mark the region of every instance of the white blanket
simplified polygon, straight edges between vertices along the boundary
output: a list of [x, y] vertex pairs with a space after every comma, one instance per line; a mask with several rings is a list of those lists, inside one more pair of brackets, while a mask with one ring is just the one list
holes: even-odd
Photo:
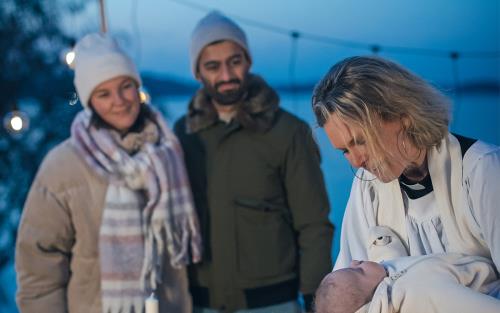
[[500, 312], [500, 300], [488, 295], [498, 291], [499, 283], [491, 261], [482, 257], [465, 256], [460, 254], [443, 254], [411, 257], [405, 257], [384, 263], [390, 275], [382, 281], [377, 288], [371, 302], [359, 309], [356, 313], [418, 313], [422, 312], [431, 313], [495, 313]]

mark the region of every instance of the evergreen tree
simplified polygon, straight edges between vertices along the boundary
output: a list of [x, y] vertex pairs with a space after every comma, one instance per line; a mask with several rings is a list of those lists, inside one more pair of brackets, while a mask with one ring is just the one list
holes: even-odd
[[[74, 92], [71, 71], [60, 60], [60, 54], [63, 49], [69, 46], [73, 40], [62, 30], [61, 21], [65, 15], [78, 13], [85, 7], [85, 2], [81, 0], [58, 1], [54, 0], [1, 0], [0, 5], [0, 116], [1, 120], [16, 106], [27, 113], [31, 121], [29, 130], [22, 134], [10, 134], [4, 127], [0, 127], [0, 269], [13, 260], [14, 254], [15, 236], [21, 212], [27, 193], [40, 162], [50, 148], [69, 136], [70, 123], [78, 108], [67, 104]], [[7, 301], [0, 287], [0, 307]]]

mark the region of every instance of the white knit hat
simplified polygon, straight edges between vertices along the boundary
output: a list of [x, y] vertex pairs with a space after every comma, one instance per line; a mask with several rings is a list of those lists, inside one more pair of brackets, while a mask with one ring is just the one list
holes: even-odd
[[132, 61], [120, 48], [115, 40], [106, 34], [93, 33], [85, 36], [78, 41], [75, 47], [75, 71], [74, 84], [78, 94], [80, 101], [84, 107], [88, 106], [91, 94], [96, 87], [101, 83], [119, 76], [128, 76], [136, 80], [139, 86], [142, 84], [140, 76], [135, 66]]
[[241, 46], [246, 52], [248, 58], [251, 58], [245, 33], [235, 22], [217, 11], [212, 11], [199, 21], [192, 33], [191, 38], [190, 55], [192, 72], [196, 77], [199, 56], [204, 47], [211, 43], [222, 40], [230, 40]]

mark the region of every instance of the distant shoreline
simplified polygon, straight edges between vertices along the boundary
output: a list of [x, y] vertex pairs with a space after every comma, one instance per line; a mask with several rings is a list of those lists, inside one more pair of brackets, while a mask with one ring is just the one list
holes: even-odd
[[[166, 76], [165, 77], [143, 73], [142, 76], [143, 80], [143, 84], [148, 91], [153, 95], [157, 96], [168, 95], [191, 95], [199, 88], [198, 84], [192, 81], [174, 78]], [[475, 81], [462, 84], [455, 90], [455, 86], [434, 84], [438, 89], [447, 94], [456, 93], [457, 91], [461, 93], [469, 93], [498, 94], [500, 97], [500, 82], [490, 81]], [[278, 92], [291, 93], [312, 93], [315, 83], [305, 83], [293, 85], [282, 84], [272, 85]]]

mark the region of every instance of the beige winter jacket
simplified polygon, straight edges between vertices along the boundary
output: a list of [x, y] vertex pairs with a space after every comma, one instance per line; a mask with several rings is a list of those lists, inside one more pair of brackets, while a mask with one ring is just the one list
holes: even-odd
[[[16, 252], [16, 267], [18, 287], [17, 303], [21, 313], [40, 312], [63, 313], [101, 313], [100, 264], [98, 252], [98, 241], [102, 212], [108, 183], [91, 170], [77, 154], [68, 139], [52, 150], [43, 161], [32, 185], [26, 201], [18, 233]], [[185, 270], [175, 270], [170, 267], [168, 260], [165, 260], [164, 282], [158, 293], [160, 304], [160, 312], [191, 312], [191, 301], [188, 290]]]

